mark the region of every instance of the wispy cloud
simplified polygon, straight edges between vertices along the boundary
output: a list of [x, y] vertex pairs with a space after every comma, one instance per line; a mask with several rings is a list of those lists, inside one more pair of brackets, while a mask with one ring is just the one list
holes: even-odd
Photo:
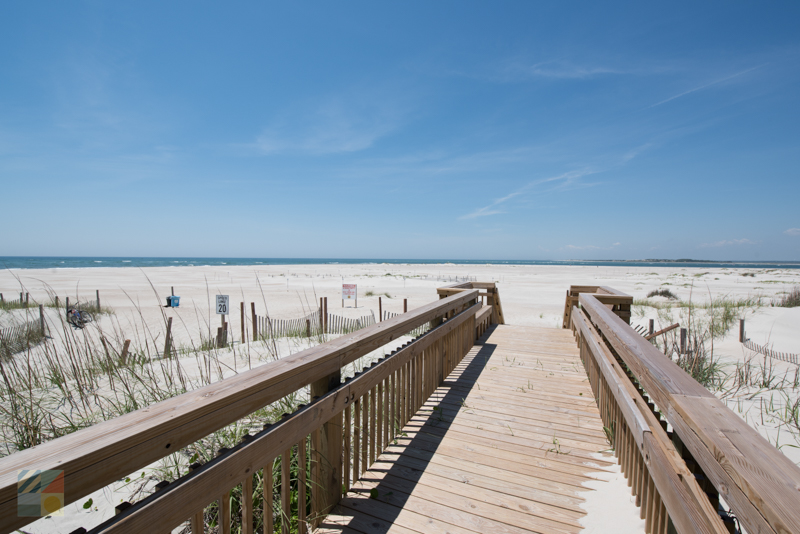
[[628, 71], [597, 64], [581, 64], [559, 59], [550, 60], [533, 63], [517, 58], [502, 63], [499, 67], [495, 66], [491, 67], [490, 79], [497, 82], [513, 82], [537, 78], [557, 80], [585, 80], [601, 76], [628, 73]]
[[624, 71], [598, 66], [592, 66], [576, 65], [568, 62], [558, 61], [547, 61], [521, 68], [522, 72], [526, 73], [531, 76], [550, 78], [571, 79], [584, 79], [600, 75], [609, 74], [620, 74]]
[[783, 232], [784, 234], [792, 236], [800, 236], [800, 228], [789, 228]]
[[648, 109], [659, 106], [674, 100], [690, 94], [728, 81], [741, 76], [766, 65], [766, 64], [759, 65], [725, 77], [699, 86], [680, 93], [656, 103], [644, 109]]
[[402, 124], [407, 113], [407, 106], [402, 103], [403, 98], [384, 94], [380, 95], [353, 94], [346, 97], [332, 97], [320, 104], [312, 105], [298, 105], [294, 111], [286, 112], [263, 130], [252, 145], [261, 153], [268, 154], [287, 152], [298, 152], [318, 154], [357, 152], [371, 147], [377, 140], [395, 130]]
[[724, 240], [711, 243], [706, 243], [702, 244], [697, 248], [714, 248], [730, 246], [749, 245], [753, 245], [757, 243], [747, 238], [741, 238], [743, 239], [728, 240]]
[[498, 207], [514, 197], [517, 197], [541, 185], [557, 182], [557, 188], [563, 188], [572, 184], [582, 177], [597, 172], [589, 169], [582, 169], [584, 170], [571, 171], [555, 176], [529, 182], [519, 189], [503, 197], [497, 199], [488, 205], [477, 209], [458, 218], [461, 220], [466, 220], [491, 215], [506, 213]]

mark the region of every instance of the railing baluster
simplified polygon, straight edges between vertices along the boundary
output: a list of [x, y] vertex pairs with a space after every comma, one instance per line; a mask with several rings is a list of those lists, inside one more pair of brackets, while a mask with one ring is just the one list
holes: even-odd
[[318, 428], [311, 433], [311, 478], [312, 482], [311, 491], [311, 508], [310, 525], [312, 529], [316, 527], [320, 520], [321, 502], [320, 495], [324, 490], [315, 484], [320, 478], [320, 450], [321, 430]]
[[361, 442], [360, 444], [361, 426], [361, 398], [359, 398], [354, 400], [353, 415], [353, 444], [352, 451], [353, 467], [352, 474], [353, 483], [360, 478], [361, 474], [360, 466]]
[[362, 397], [363, 401], [362, 406], [362, 439], [361, 462], [361, 471], [359, 474], [359, 479], [370, 465], [369, 460], [369, 439], [370, 435], [369, 430], [369, 415], [370, 417], [369, 403], [370, 391], [367, 391]]
[[342, 493], [346, 494], [350, 487], [351, 451], [351, 406], [348, 405], [345, 409], [344, 413], [343, 434], [343, 465], [342, 474], [343, 484]]
[[383, 380], [383, 402], [382, 406], [383, 428], [381, 453], [385, 450], [388, 445], [390, 437], [389, 436], [389, 430], [391, 418], [390, 399], [390, 376]]
[[292, 450], [290, 448], [282, 453], [281, 458], [281, 528], [282, 534], [289, 534], [291, 529], [291, 520], [292, 516], [291, 509], [291, 454]]
[[[307, 497], [307, 456], [306, 452], [307, 442], [307, 438], [305, 437], [297, 444], [298, 450], [298, 534], [305, 534], [307, 531], [306, 517]], [[349, 457], [347, 463], [349, 467]]]
[[369, 402], [370, 406], [370, 431], [369, 462], [366, 468], [369, 469], [375, 461], [377, 444], [377, 437], [378, 435], [377, 428], [379, 424], [379, 418], [377, 415], [377, 411], [376, 407], [377, 403], [377, 386], [374, 386], [370, 391], [370, 398]]
[[379, 382], [377, 386], [376, 393], [377, 393], [376, 398], [377, 411], [376, 416], [376, 428], [375, 432], [376, 436], [376, 450], [375, 459], [383, 452], [383, 436], [382, 431], [383, 429], [385, 405], [383, 401], [384, 395], [383, 387], [383, 382]]
[[[274, 464], [274, 459], [266, 464], [262, 469], [263, 477], [263, 501], [262, 505], [263, 521], [263, 534], [274, 534], [274, 497], [273, 493], [274, 487], [274, 478], [273, 474]], [[230, 528], [228, 525], [228, 531], [223, 534], [230, 534]]]
[[242, 485], [242, 534], [253, 534], [253, 477], [250, 473], [245, 479]]

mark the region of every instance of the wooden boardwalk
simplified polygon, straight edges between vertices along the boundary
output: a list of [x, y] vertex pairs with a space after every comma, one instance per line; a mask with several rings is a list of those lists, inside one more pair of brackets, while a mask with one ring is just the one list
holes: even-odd
[[410, 421], [394, 444], [390, 445], [315, 532], [486, 533], [571, 533], [580, 531], [582, 492], [591, 491], [581, 485], [615, 460], [609, 453], [606, 459], [595, 459], [596, 454], [610, 448], [571, 330], [499, 325], [492, 327], [447, 379]]

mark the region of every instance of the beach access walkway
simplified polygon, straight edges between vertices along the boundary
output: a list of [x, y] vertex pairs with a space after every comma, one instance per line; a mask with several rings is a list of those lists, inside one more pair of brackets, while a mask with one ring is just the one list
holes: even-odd
[[[571, 286], [566, 292], [562, 330], [507, 325], [495, 282], [466, 282], [437, 289], [438, 300], [379, 322], [236, 375], [0, 459], [0, 534], [11, 533], [36, 519], [18, 513], [19, 471], [57, 471], [64, 481], [63, 503], [74, 503], [174, 453], [191, 451], [197, 442], [213, 448], [209, 436], [298, 393], [309, 400], [302, 404], [285, 403], [287, 412], [248, 429], [235, 444], [219, 448], [170, 480], [159, 481], [149, 495], [117, 505], [114, 517], [73, 530], [70, 534], [208, 533], [277, 534], [349, 532], [371, 533], [573, 533], [584, 527], [613, 532], [619, 527], [644, 528], [645, 533], [727, 534], [733, 532], [800, 533], [800, 468], [630, 325], [632, 297], [605, 286]], [[585, 514], [580, 505], [590, 492], [583, 485], [598, 478], [615, 462], [631, 490], [608, 492], [609, 482], [592, 483], [612, 497], [608, 503], [633, 502], [639, 511], [627, 516], [606, 510], [603, 518]], [[319, 330], [328, 332], [324, 313], [318, 314]], [[597, 521], [611, 515], [620, 523], [610, 526]]]
[[571, 330], [503, 325], [491, 327], [422, 406], [394, 440], [343, 497], [338, 507], [324, 519], [316, 532], [513, 533], [578, 533], [582, 528], [578, 520], [586, 513], [580, 506], [588, 489], [581, 484], [594, 478], [600, 467], [616, 463], [603, 430], [603, 424]]

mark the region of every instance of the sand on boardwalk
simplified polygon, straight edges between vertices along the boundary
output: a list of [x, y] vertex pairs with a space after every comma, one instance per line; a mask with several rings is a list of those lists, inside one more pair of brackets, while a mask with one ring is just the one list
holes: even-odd
[[[113, 308], [115, 315], [99, 317], [98, 326], [127, 334], [148, 325], [164, 325], [168, 317], [173, 317], [173, 334], [177, 345], [198, 344], [201, 336], [215, 333], [220, 318], [212, 310], [215, 294], [229, 294], [233, 311], [229, 320], [234, 339], [240, 341], [240, 302], [245, 302], [248, 322], [251, 302], [256, 302], [256, 313], [279, 319], [299, 318], [317, 309], [319, 297], [327, 297], [329, 312], [352, 318], [373, 313], [377, 316], [379, 295], [385, 311], [402, 312], [404, 299], [408, 299], [409, 311], [437, 299], [435, 288], [465, 278], [498, 283], [507, 323], [560, 328], [566, 290], [572, 285], [608, 285], [642, 300], [653, 289], [668, 288], [683, 300], [702, 303], [721, 296], [736, 298], [763, 296], [766, 302], [800, 284], [800, 270], [671, 267], [593, 266], [407, 264], [234, 266], [219, 267], [99, 268], [16, 270], [0, 271], [0, 291], [8, 298], [16, 298], [20, 291], [28, 292], [35, 301], [48, 302], [53, 294], [83, 301], [92, 300], [99, 289], [103, 306]], [[584, 494], [588, 515], [582, 523], [601, 533], [603, 525], [628, 525], [634, 533], [643, 531], [628, 489], [617, 472], [609, 472], [610, 483]], [[778, 308], [766, 306], [746, 312], [747, 337], [761, 345], [768, 344], [776, 351], [800, 354], [800, 308]], [[82, 510], [81, 501], [67, 508], [67, 517], [42, 520], [25, 529], [31, 532], [57, 532], [97, 523], [121, 497], [108, 488], [92, 496], [103, 510]], [[756, 418], [762, 395], [725, 399], [729, 406], [774, 443], [791, 443], [791, 437], [780, 433], [781, 423]], [[757, 356], [739, 344], [736, 325], [721, 339], [714, 342], [714, 355], [728, 366]], [[650, 318], [656, 319], [656, 328], [667, 326], [654, 308], [635, 308], [631, 323], [645, 325]], [[341, 304], [341, 283], [357, 283], [359, 296], [358, 306]], [[178, 309], [162, 307], [173, 286], [182, 303]], [[26, 311], [18, 310], [10, 314], [0, 314], [0, 328], [23, 317]], [[780, 449], [796, 463], [800, 462], [800, 449], [784, 446]], [[791, 372], [798, 366], [769, 360], [779, 372]], [[301, 342], [282, 346], [281, 356], [304, 348]], [[47, 309], [49, 322], [58, 311]], [[255, 366], [263, 363], [257, 353]]]

